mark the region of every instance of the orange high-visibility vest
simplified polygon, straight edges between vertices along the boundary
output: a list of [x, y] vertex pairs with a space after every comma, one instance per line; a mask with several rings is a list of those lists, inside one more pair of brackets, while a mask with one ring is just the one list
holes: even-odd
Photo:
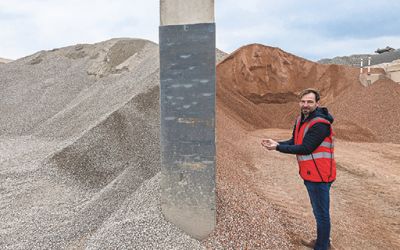
[[[334, 152], [333, 133], [332, 126], [330, 126], [330, 135], [324, 139], [324, 140], [311, 154], [307, 155], [297, 155], [297, 158], [299, 166], [299, 173], [301, 177], [305, 180], [313, 182], [333, 182], [336, 178], [336, 163], [334, 157]], [[331, 125], [329, 121], [323, 118], [319, 117], [310, 120], [305, 122], [300, 126], [301, 120], [300, 116], [297, 120], [294, 138], [296, 146], [302, 144], [303, 139], [307, 132], [311, 127], [317, 123], [323, 123]]]

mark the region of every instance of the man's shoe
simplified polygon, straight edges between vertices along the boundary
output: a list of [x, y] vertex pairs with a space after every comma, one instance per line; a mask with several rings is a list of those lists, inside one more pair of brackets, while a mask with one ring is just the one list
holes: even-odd
[[[316, 239], [310, 240], [301, 239], [301, 244], [312, 249], [314, 249], [316, 241]], [[334, 250], [338, 249], [332, 244], [332, 240], [329, 245], [328, 250]]]
[[332, 243], [332, 242], [331, 240], [328, 248], [328, 250], [336, 250], [337, 249]]
[[301, 244], [312, 249], [314, 249], [315, 243], [316, 243], [316, 239], [310, 240], [301, 239]]

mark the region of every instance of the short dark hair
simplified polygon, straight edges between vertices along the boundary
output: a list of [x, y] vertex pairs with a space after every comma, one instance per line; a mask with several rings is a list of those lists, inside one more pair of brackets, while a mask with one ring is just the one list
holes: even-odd
[[305, 95], [312, 93], [315, 95], [315, 99], [317, 103], [320, 99], [320, 93], [318, 89], [312, 88], [307, 88], [300, 92], [299, 97], [300, 99]]

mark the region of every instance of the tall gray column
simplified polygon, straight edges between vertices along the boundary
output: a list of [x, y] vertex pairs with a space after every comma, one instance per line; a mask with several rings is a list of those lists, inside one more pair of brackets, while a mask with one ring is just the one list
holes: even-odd
[[161, 114], [162, 190], [162, 210], [165, 217], [190, 235], [198, 239], [203, 239], [214, 229], [216, 221], [215, 188], [215, 41], [214, 0], [160, 0], [160, 18], [161, 23], [159, 31], [160, 47], [160, 98]]

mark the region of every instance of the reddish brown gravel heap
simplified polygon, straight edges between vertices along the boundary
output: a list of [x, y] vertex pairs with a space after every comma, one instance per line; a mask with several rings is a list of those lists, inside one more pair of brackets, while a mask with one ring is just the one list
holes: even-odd
[[[202, 243], [210, 249], [304, 249], [299, 242], [301, 238], [310, 239], [315, 236], [315, 226], [308, 198], [302, 183], [297, 174], [297, 164], [293, 156], [266, 151], [259, 145], [261, 138], [270, 137], [278, 139], [289, 138], [295, 117], [298, 115], [298, 93], [304, 88], [313, 87], [321, 90], [322, 97], [321, 104], [328, 107], [335, 118], [336, 137], [352, 141], [383, 142], [391, 142], [398, 143], [400, 136], [399, 130], [400, 86], [387, 79], [381, 80], [368, 87], [363, 87], [359, 81], [359, 69], [351, 67], [335, 65], [321, 65], [295, 56], [276, 48], [256, 44], [242, 47], [223, 60], [217, 67], [217, 165], [218, 221], [216, 231]], [[339, 140], [338, 153], [338, 183], [332, 187], [333, 228], [332, 235], [334, 242], [338, 242], [339, 249], [392, 248], [400, 245], [393, 237], [398, 220], [388, 226], [390, 216], [398, 215], [397, 206], [398, 199], [389, 198], [396, 193], [386, 188], [385, 197], [377, 198], [381, 193], [365, 187], [376, 186], [391, 175], [396, 186], [400, 186], [397, 170], [389, 167], [399, 160], [397, 156], [382, 159], [375, 155], [355, 157], [346, 157], [359, 151], [360, 144], [341, 145]], [[376, 166], [389, 166], [387, 172], [376, 173], [371, 171], [368, 164], [359, 165], [361, 158], [373, 161]], [[376, 208], [367, 211], [360, 199], [354, 199], [354, 192], [375, 204]], [[375, 146], [366, 144], [362, 146], [366, 152], [372, 152]], [[394, 150], [391, 145], [379, 144], [388, 151], [388, 156]], [[353, 225], [364, 229], [359, 233], [354, 233]], [[380, 238], [381, 232], [385, 232], [385, 240], [370, 240]], [[366, 222], [364, 216], [369, 216], [373, 222]], [[386, 203], [379, 203], [378, 199], [385, 199]], [[345, 147], [348, 153], [344, 155], [342, 147]], [[354, 187], [353, 183], [364, 183]], [[343, 221], [343, 216], [347, 216], [347, 222]]]
[[335, 114], [336, 121], [335, 124], [335, 129], [338, 136], [343, 139], [354, 141], [377, 142], [385, 142], [400, 143], [400, 85], [389, 79], [382, 79], [367, 87], [361, 87], [345, 93], [332, 104], [330, 105], [332, 113]]
[[[321, 104], [327, 106], [336, 119], [334, 124], [336, 128], [336, 137], [353, 141], [384, 142], [382, 141], [397, 143], [400, 139], [399, 126], [400, 94], [400, 86], [388, 79], [381, 80], [366, 88], [359, 83], [359, 68], [337, 65], [324, 65], [315, 63], [285, 52], [280, 49], [256, 44], [241, 47], [217, 65], [217, 99], [221, 109], [227, 112], [247, 130], [266, 128], [292, 128], [294, 119], [298, 114], [297, 94], [302, 90], [309, 87], [320, 89], [322, 95]], [[382, 69], [371, 69], [376, 73], [382, 73]], [[383, 124], [382, 119], [386, 120]]]

